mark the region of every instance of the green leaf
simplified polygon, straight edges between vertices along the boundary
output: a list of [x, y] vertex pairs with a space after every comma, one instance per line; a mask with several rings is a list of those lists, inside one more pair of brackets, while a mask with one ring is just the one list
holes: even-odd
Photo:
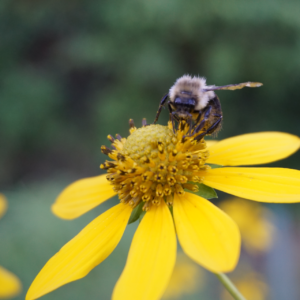
[[216, 191], [212, 188], [202, 183], [195, 183], [198, 185], [199, 189], [199, 191], [198, 192], [194, 192], [188, 191], [190, 192], [197, 195], [202, 197], [206, 199], [218, 198]]
[[130, 218], [128, 222], [128, 225], [132, 223], [133, 223], [138, 220], [143, 212], [142, 208], [144, 204], [145, 203], [141, 201], [133, 210], [131, 214]]

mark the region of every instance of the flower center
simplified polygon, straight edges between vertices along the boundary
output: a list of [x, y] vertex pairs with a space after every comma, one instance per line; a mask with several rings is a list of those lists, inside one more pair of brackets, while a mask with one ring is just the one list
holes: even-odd
[[108, 138], [112, 143], [112, 150], [102, 145], [101, 149], [103, 153], [108, 155], [113, 161], [107, 161], [99, 167], [108, 171], [107, 179], [114, 185], [113, 189], [117, 192], [121, 202], [127, 203], [133, 207], [144, 201], [143, 210], [148, 211], [152, 205], [158, 205], [164, 200], [170, 207], [173, 203], [173, 198], [175, 193], [183, 196], [185, 188], [194, 192], [198, 191], [198, 184], [202, 181], [197, 172], [210, 168], [204, 164], [208, 156], [208, 152], [204, 139], [198, 140], [192, 135], [188, 134], [188, 127], [185, 122], [181, 122], [178, 130], [174, 133], [171, 126], [151, 125], [136, 129], [131, 119], [130, 136], [126, 139], [117, 134], [115, 139], [109, 135]]

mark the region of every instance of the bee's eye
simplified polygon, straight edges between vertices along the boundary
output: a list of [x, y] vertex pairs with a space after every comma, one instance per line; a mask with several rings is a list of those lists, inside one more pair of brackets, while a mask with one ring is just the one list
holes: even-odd
[[182, 101], [180, 97], [176, 97], [174, 103], [177, 104], [183, 103], [182, 102]]

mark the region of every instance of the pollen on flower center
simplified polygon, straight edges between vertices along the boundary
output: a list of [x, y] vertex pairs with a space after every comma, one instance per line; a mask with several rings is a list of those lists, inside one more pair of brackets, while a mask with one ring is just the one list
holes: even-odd
[[164, 200], [170, 207], [173, 202], [173, 197], [175, 193], [183, 196], [185, 188], [192, 191], [197, 191], [198, 187], [195, 183], [201, 182], [201, 178], [197, 174], [198, 171], [210, 168], [204, 164], [208, 156], [208, 152], [205, 141], [202, 138], [199, 142], [193, 134], [189, 133], [189, 128], [185, 122], [181, 122], [177, 131], [173, 132], [171, 124], [169, 126], [153, 125], [147, 125], [143, 121], [144, 127], [137, 129], [134, 125], [132, 120], [130, 120], [130, 136], [126, 139], [117, 134], [115, 139], [109, 135], [108, 138], [112, 143], [112, 150], [102, 145], [101, 149], [103, 153], [108, 155], [113, 161], [107, 161], [99, 166], [108, 171], [107, 179], [114, 185], [113, 189], [117, 192], [121, 202], [127, 203], [133, 207], [144, 201], [143, 210], [148, 211], [152, 205], [158, 205]]

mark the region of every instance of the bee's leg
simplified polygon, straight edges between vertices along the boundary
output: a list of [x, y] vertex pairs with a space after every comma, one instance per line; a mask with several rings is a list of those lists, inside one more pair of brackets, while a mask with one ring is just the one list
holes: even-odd
[[170, 104], [168, 105], [170, 113], [169, 116], [170, 114], [170, 119], [172, 123], [173, 132], [175, 133], [175, 121], [180, 122], [179, 118], [176, 116], [176, 112], [172, 111], [170, 105]]
[[215, 114], [212, 116], [217, 117], [222, 119], [222, 115], [220, 114]]
[[192, 135], [192, 123], [193, 121], [192, 116], [190, 113], [189, 116], [186, 120], [187, 123], [189, 127], [187, 134], [183, 137], [187, 136], [188, 136], [188, 137]]
[[173, 111], [169, 100], [168, 102], [169, 118], [169, 119], [172, 123], [173, 132], [175, 133], [175, 121], [179, 122], [179, 118], [177, 116], [175, 111]]
[[211, 126], [204, 132], [195, 137], [194, 139], [198, 141], [202, 139], [206, 134], [210, 134], [214, 132], [217, 128], [222, 120], [222, 115], [219, 115], [217, 116], [218, 118], [215, 123]]
[[168, 93], [164, 95], [160, 102], [160, 104], [155, 118], [154, 123], [155, 124], [157, 122], [162, 109], [164, 106], [167, 99], [169, 95]]
[[[193, 134], [195, 134], [202, 130], [204, 126], [205, 126], [211, 112], [212, 108], [212, 106], [207, 106], [203, 111], [197, 118], [198, 122], [194, 125], [197, 127], [194, 127]], [[200, 123], [199, 124], [200, 119], [202, 119]], [[202, 117], [203, 115], [203, 119]]]
[[203, 115], [201, 111], [200, 110], [197, 118], [193, 127], [192, 133], [194, 133], [195, 130], [197, 125], [199, 124], [202, 114]]

